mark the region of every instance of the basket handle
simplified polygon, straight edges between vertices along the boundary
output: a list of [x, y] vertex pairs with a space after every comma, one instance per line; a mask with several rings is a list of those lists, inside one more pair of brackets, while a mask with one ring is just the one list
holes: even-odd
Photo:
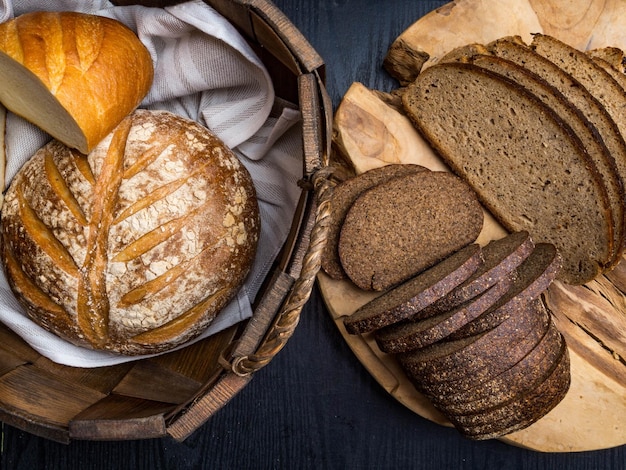
[[280, 352], [294, 332], [298, 324], [301, 311], [309, 299], [321, 264], [321, 256], [326, 242], [330, 221], [330, 197], [334, 186], [330, 177], [333, 170], [327, 166], [319, 169], [312, 174], [311, 180], [316, 198], [316, 212], [315, 221], [311, 232], [309, 245], [304, 257], [302, 271], [271, 327], [255, 353], [235, 358], [231, 364], [231, 371], [239, 376], [247, 376], [254, 373], [266, 365]]

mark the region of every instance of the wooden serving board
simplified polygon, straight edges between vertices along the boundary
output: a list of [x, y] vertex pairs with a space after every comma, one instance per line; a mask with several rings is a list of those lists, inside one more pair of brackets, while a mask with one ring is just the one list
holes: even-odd
[[[553, 312], [555, 321], [567, 340], [571, 358], [572, 384], [564, 400], [546, 416], [528, 428], [506, 436], [502, 440], [511, 444], [543, 452], [571, 452], [602, 449], [626, 444], [626, 325], [626, 259], [614, 271], [583, 286], [571, 287], [555, 282], [543, 298]], [[485, 43], [506, 35], [519, 35], [528, 41], [535, 31], [552, 35], [582, 50], [614, 45], [626, 50], [626, 2], [618, 0], [573, 0], [566, 2], [539, 0], [458, 0], [428, 14], [409, 27], [390, 47], [385, 66], [401, 83], [409, 81], [420, 65], [427, 67], [433, 60], [457, 46], [474, 42]], [[393, 96], [377, 92], [355, 83], [346, 94], [335, 115], [334, 143], [340, 154], [347, 155], [357, 172], [391, 163], [418, 163], [435, 170], [447, 169], [397, 108]], [[318, 276], [318, 283], [327, 306], [344, 339], [357, 357], [379, 383], [395, 398], [420, 416], [446, 426], [451, 425], [410, 383], [394, 359], [379, 350], [371, 336], [347, 335], [342, 320], [376, 295], [362, 291], [346, 281], [334, 281], [322, 272]], [[478, 241], [482, 244], [502, 236], [504, 231], [487, 212], [484, 227]]]

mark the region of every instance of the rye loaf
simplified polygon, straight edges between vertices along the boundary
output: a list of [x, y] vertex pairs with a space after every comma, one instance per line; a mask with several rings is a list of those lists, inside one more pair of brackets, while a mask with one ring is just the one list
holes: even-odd
[[442, 63], [430, 67], [420, 74], [403, 95], [403, 104], [412, 120], [452, 169], [473, 187], [484, 204], [509, 231], [528, 230], [536, 242], [548, 241], [557, 245], [565, 261], [561, 277], [569, 283], [582, 283], [594, 278], [612, 257], [614, 237], [611, 210], [603, 180], [580, 141], [569, 126], [537, 98], [511, 81], [475, 65], [462, 63]]
[[361, 193], [347, 213], [340, 232], [338, 251], [342, 267], [354, 284], [364, 290], [384, 291], [412, 277], [476, 240], [483, 226], [483, 211], [474, 191], [458, 177], [448, 172], [425, 171], [391, 179]]
[[468, 278], [479, 268], [483, 261], [481, 250], [479, 244], [470, 244], [442, 261], [411, 279], [365, 304], [344, 320], [344, 324], [348, 333], [357, 334], [370, 332], [406, 319], [445, 295]]
[[418, 171], [428, 171], [426, 167], [410, 164], [393, 164], [373, 169], [342, 182], [336, 186], [331, 197], [331, 209], [329, 227], [326, 244], [321, 257], [321, 267], [332, 279], [344, 279], [346, 276], [338, 256], [338, 242], [342, 224], [349, 209], [359, 195], [364, 191], [394, 177], [414, 173]]
[[483, 293], [456, 308], [438, 315], [423, 319], [390, 326], [375, 332], [375, 339], [379, 347], [383, 352], [392, 353], [402, 353], [422, 348], [441, 340], [466, 325], [494, 305], [510, 288], [512, 281], [510, 277], [504, 277]]
[[[440, 382], [462, 380], [480, 370], [487, 368], [498, 368], [503, 371], [514, 365], [530, 351], [524, 348], [521, 352], [509, 352], [518, 346], [514, 343], [536, 331], [540, 333], [536, 345], [547, 329], [548, 320], [546, 311], [538, 306], [538, 302], [530, 302], [517, 309], [516, 315], [487, 332], [460, 340], [441, 342], [428, 349], [412, 351], [401, 358], [401, 362], [412, 377], [427, 384]], [[435, 396], [437, 402], [441, 401], [441, 396]]]
[[534, 348], [519, 362], [493, 379], [485, 382], [471, 389], [452, 396], [447, 396], [444, 402], [437, 403], [449, 414], [462, 414], [473, 413], [497, 406], [512, 399], [518, 394], [531, 389], [537, 384], [545, 380], [562, 355], [566, 354], [567, 347], [564, 338], [555, 325], [551, 323], [549, 329], [538, 345]]

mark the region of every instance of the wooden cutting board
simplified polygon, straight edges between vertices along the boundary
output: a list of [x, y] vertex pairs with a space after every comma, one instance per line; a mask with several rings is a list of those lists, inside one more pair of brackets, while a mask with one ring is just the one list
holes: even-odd
[[[544, 300], [553, 311], [555, 321], [567, 340], [571, 358], [572, 385], [565, 399], [544, 418], [527, 428], [502, 438], [507, 443], [543, 452], [569, 452], [601, 449], [626, 444], [626, 325], [626, 259], [611, 273], [583, 286], [571, 287], [556, 283], [548, 290]], [[626, 2], [618, 0], [571, 0], [567, 2], [536, 0], [459, 0], [433, 11], [420, 19], [399, 36], [390, 47], [385, 66], [401, 83], [411, 81], [420, 65], [427, 67], [433, 60], [457, 46], [474, 42], [485, 43], [506, 35], [518, 35], [529, 41], [532, 33], [539, 32], [552, 35], [582, 50], [614, 45], [626, 50]], [[422, 164], [434, 170], [447, 170], [445, 166], [412, 127], [404, 115], [395, 109], [397, 103], [392, 95], [382, 94], [355, 83], [346, 94], [336, 113], [334, 138], [337, 148], [352, 159], [357, 172], [390, 163], [401, 162]], [[424, 397], [417, 393], [393, 358], [381, 352], [371, 336], [348, 335], [341, 320], [376, 295], [364, 292], [345, 281], [335, 281], [320, 272], [318, 282], [327, 306], [343, 337], [356, 356], [388, 393], [420, 416], [446, 426], [451, 425]], [[485, 226], [478, 241], [483, 244], [504, 234], [502, 229], [487, 212]]]

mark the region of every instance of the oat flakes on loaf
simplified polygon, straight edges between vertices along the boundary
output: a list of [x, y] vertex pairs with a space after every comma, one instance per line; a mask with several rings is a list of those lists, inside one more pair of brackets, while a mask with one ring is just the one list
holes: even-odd
[[194, 122], [166, 112], [138, 110], [126, 119], [86, 157], [55, 141], [45, 146], [28, 161], [11, 182], [2, 210], [3, 259], [10, 286], [30, 317], [45, 328], [80, 346], [132, 355], [164, 351], [181, 344], [201, 333], [239, 289], [254, 259], [260, 225], [256, 196], [250, 175], [232, 152], [208, 130]]

